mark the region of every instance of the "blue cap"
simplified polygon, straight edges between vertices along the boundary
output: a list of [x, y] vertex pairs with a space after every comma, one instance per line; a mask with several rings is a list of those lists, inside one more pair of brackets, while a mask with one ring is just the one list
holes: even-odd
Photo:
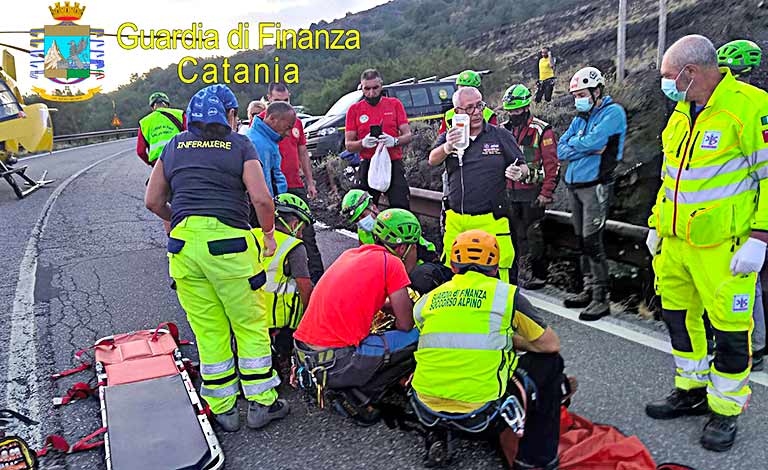
[[226, 110], [238, 107], [237, 99], [231, 90], [226, 85], [217, 84], [206, 87], [200, 90], [191, 98], [186, 112], [189, 122], [201, 122], [205, 124], [218, 123], [227, 126], [229, 125], [226, 114]]

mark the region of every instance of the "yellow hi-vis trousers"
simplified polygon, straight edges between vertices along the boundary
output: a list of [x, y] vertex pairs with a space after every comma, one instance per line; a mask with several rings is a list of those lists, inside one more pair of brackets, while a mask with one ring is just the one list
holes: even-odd
[[[675, 386], [684, 390], [707, 387], [709, 408], [720, 415], [739, 415], [747, 403], [752, 391], [748, 385], [750, 369], [752, 316], [756, 278], [756, 274], [732, 276], [729, 265], [733, 255], [745, 238], [737, 239], [709, 248], [697, 248], [678, 238], [662, 238], [660, 249], [653, 262], [656, 279], [656, 292], [661, 296], [663, 318], [669, 329], [676, 368]], [[714, 359], [711, 364], [707, 354], [707, 337], [702, 315], [706, 308], [711, 323], [715, 340]]]
[[[213, 413], [222, 414], [235, 406], [241, 385], [246, 399], [270, 406], [277, 398], [276, 388], [281, 380], [272, 368], [270, 342], [266, 316], [266, 301], [262, 288], [266, 278], [260, 263], [257, 241], [251, 232], [226, 225], [211, 217], [190, 216], [181, 221], [171, 232], [168, 245], [170, 274], [176, 281], [177, 295], [195, 335], [199, 353], [203, 383], [200, 394], [208, 403]], [[232, 349], [230, 331], [234, 333], [238, 350], [237, 369]]]
[[474, 229], [480, 229], [496, 237], [500, 249], [499, 272], [499, 279], [508, 283], [510, 278], [509, 273], [513, 263], [515, 254], [507, 217], [495, 218], [492, 213], [476, 215], [461, 214], [449, 209], [446, 213], [445, 220], [445, 230], [443, 240], [443, 250], [442, 259], [445, 265], [450, 267], [450, 250], [455, 239], [460, 233]]

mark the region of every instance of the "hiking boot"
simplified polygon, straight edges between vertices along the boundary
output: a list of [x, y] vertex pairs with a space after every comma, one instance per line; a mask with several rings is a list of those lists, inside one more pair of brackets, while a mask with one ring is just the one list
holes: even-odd
[[705, 426], [700, 441], [701, 445], [706, 449], [713, 451], [721, 452], [726, 451], [731, 448], [735, 440], [737, 432], [737, 420], [738, 416], [724, 416], [713, 412], [711, 417]]
[[653, 402], [647, 404], [645, 410], [647, 415], [654, 419], [671, 419], [687, 415], [702, 415], [708, 413], [707, 396], [706, 388], [702, 387], [686, 391], [681, 389], [676, 388], [664, 399]]
[[228, 411], [224, 413], [220, 414], [214, 414], [214, 419], [219, 426], [226, 432], [234, 432], [239, 430], [240, 426], [240, 420], [239, 411], [237, 405], [236, 405]]
[[333, 401], [332, 405], [335, 412], [344, 417], [352, 419], [354, 423], [362, 427], [367, 427], [375, 424], [379, 422], [381, 418], [379, 410], [368, 405], [357, 407], [344, 398], [339, 397]]
[[281, 419], [288, 415], [290, 410], [288, 403], [282, 399], [278, 399], [271, 406], [262, 405], [256, 402], [250, 402], [247, 415], [247, 427], [254, 429], [258, 429], [264, 427], [271, 421]]
[[603, 317], [610, 315], [610, 304], [605, 300], [601, 300], [593, 299], [587, 307], [587, 308], [580, 313], [579, 319], [583, 321], [594, 321], [598, 320]]
[[565, 307], [570, 308], [582, 308], [587, 307], [590, 303], [592, 299], [592, 293], [590, 289], [586, 289], [579, 293], [580, 294], [571, 295], [564, 300]]
[[764, 368], [764, 360], [765, 348], [761, 348], [763, 349], [753, 351], [752, 366], [751, 370], [754, 372], [758, 371], [762, 371]]
[[518, 286], [524, 289], [533, 290], [537, 290], [542, 288], [546, 285], [546, 281], [543, 280], [536, 277], [533, 271], [532, 261], [530, 257], [526, 256], [520, 258], [518, 269]]
[[18, 159], [14, 156], [8, 156], [5, 163], [10, 166], [16, 164], [18, 161]]

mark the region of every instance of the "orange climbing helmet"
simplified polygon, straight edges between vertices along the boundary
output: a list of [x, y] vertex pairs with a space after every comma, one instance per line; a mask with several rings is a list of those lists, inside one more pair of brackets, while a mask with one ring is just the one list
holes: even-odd
[[482, 230], [474, 229], [459, 234], [455, 239], [451, 248], [450, 255], [451, 265], [458, 269], [466, 268], [472, 266], [480, 268], [483, 272], [493, 270], [498, 266], [500, 255], [499, 244], [494, 236]]

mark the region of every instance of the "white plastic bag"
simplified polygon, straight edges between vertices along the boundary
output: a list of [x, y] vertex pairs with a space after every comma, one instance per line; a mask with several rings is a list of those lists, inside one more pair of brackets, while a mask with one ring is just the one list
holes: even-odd
[[385, 192], [389, 189], [391, 181], [391, 169], [392, 167], [389, 152], [382, 142], [377, 147], [373, 157], [372, 157], [368, 173], [368, 186], [375, 191]]

